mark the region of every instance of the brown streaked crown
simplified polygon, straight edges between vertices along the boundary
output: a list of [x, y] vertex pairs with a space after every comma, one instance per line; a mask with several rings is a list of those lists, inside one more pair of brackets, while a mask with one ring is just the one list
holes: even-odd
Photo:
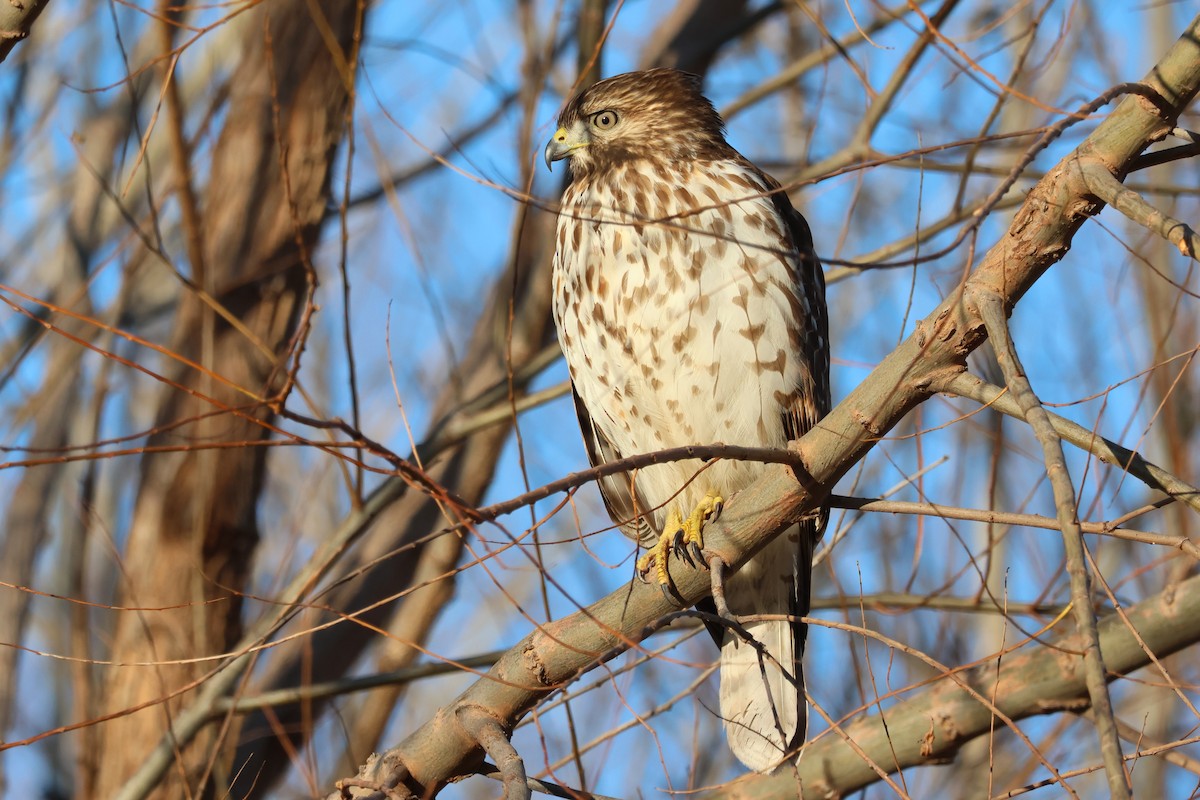
[[[596, 83], [575, 97], [564, 109], [559, 119], [559, 126], [569, 129], [581, 121], [588, 126], [590, 145], [571, 154], [571, 172], [577, 177], [627, 161], [641, 159], [666, 162], [682, 160], [711, 160], [738, 156], [724, 139], [724, 123], [711, 102], [701, 93], [701, 82], [699, 76], [672, 69], [654, 69], [618, 75]], [[615, 112], [619, 121], [609, 130], [601, 130], [589, 121], [603, 111]]]

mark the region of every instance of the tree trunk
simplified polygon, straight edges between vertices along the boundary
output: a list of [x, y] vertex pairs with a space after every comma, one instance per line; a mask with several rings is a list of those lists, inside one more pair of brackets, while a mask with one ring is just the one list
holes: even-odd
[[[239, 633], [240, 597], [258, 538], [256, 508], [263, 482], [266, 447], [274, 412], [266, 401], [285, 389], [289, 362], [313, 272], [310, 260], [328, 201], [332, 165], [344, 129], [350, 76], [344, 75], [360, 6], [352, 1], [326, 2], [319, 9], [287, 0], [260, 7], [245, 18], [245, 50], [232, 78], [227, 118], [211, 157], [211, 171], [198, 232], [203, 262], [191, 264], [195, 284], [216, 300], [217, 310], [195, 290], [184, 295], [174, 328], [171, 351], [203, 366], [198, 370], [172, 360], [163, 371], [176, 386], [164, 386], [152, 447], [179, 447], [179, 451], [150, 453], [142, 461], [141, 483], [125, 553], [120, 604], [130, 606], [152, 603], [156, 609], [124, 613], [118, 624], [102, 701], [106, 713], [150, 706], [107, 723], [99, 755], [98, 797], [110, 797], [138, 765], [145, 749], [128, 744], [154, 742], [163, 735], [172, 712], [188, 702], [190, 687], [211, 665], [179, 662], [225, 651]], [[216, 731], [210, 731], [177, 754], [175, 767], [153, 797], [173, 798], [209, 795]], [[333, 53], [322, 32], [331, 32], [341, 52]], [[176, 193], [194, 177], [176, 175]], [[229, 442], [246, 446], [206, 449], [208, 445]]]

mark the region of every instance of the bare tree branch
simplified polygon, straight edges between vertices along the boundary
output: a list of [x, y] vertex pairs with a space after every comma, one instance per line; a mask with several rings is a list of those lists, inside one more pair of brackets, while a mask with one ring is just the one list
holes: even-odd
[[1047, 414], [1030, 385], [1008, 330], [1004, 299], [992, 294], [980, 294], [973, 298], [1014, 397], [1042, 446], [1046, 469], [1053, 490], [1058, 519], [1064, 542], [1076, 628], [1083, 643], [1085, 680], [1107, 773], [1110, 796], [1114, 798], [1131, 797], [1131, 787], [1122, 761], [1121, 747], [1107, 684], [1107, 677], [1091, 595], [1091, 586], [1075, 500], [1076, 491], [1069, 474], [1061, 442], [1054, 430]]
[[[1132, 451], [1058, 415], [1050, 413], [1049, 417], [1056, 434], [1075, 446], [1091, 453], [1105, 463], [1118, 466], [1140, 480], [1150, 488], [1162, 492], [1200, 512], [1200, 491], [1169, 472], [1143, 458], [1139, 453]], [[1024, 419], [1017, 402], [1002, 388], [988, 383], [969, 373], [961, 373], [940, 384], [939, 390], [971, 399], [1014, 418]]]
[[49, 0], [23, 0], [9, 2], [0, 6], [0, 62], [4, 61], [7, 56], [18, 43], [29, 36], [33, 24], [46, 6]]
[[1148, 203], [1136, 192], [1122, 184], [1117, 177], [1106, 171], [1092, 168], [1085, 171], [1089, 187], [1099, 199], [1118, 210], [1131, 220], [1164, 238], [1176, 247], [1181, 254], [1193, 259], [1200, 259], [1200, 238], [1191, 227], [1163, 213]]

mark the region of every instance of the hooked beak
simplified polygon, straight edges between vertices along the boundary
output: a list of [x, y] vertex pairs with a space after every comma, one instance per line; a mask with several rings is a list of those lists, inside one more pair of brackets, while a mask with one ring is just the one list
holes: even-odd
[[588, 145], [587, 141], [580, 138], [575, 132], [560, 126], [545, 147], [544, 157], [547, 168], [552, 171], [552, 163], [569, 157], [575, 150]]

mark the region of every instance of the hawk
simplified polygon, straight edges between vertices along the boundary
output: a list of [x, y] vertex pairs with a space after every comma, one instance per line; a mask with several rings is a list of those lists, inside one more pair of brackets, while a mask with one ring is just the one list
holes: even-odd
[[[824, 279], [808, 226], [779, 185], [725, 142], [723, 121], [693, 75], [667, 68], [622, 74], [594, 84], [566, 105], [545, 151], [546, 163], [568, 158], [571, 177], [559, 210], [553, 277], [553, 311], [591, 464], [670, 447], [717, 443], [781, 448], [810, 429], [829, 410], [829, 354]], [[770, 656], [765, 658], [727, 629], [712, 628], [721, 650], [720, 709], [731, 750], [748, 767], [765, 773], [796, 754], [806, 732], [806, 710], [801, 664], [807, 630], [799, 621], [746, 621], [744, 625]], [[648, 549], [637, 570], [668, 586], [668, 554], [702, 554], [704, 523], [719, 513], [723, 499], [752, 483], [765, 467], [752, 461], [716, 460], [706, 465], [698, 460], [659, 464], [599, 481], [608, 512], [625, 533]], [[824, 510], [773, 541], [727, 580], [724, 596], [733, 615], [806, 615], [810, 605], [811, 554], [828, 518]]]

